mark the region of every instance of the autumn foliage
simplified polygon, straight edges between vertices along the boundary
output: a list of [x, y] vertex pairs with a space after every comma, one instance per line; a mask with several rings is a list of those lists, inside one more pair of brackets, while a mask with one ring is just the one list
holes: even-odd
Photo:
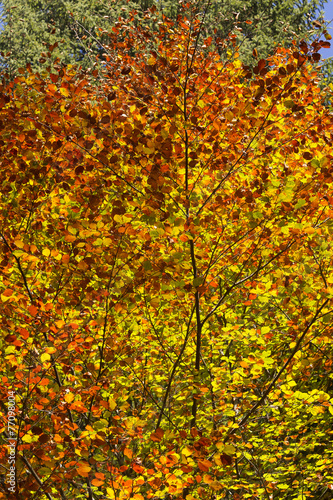
[[45, 499], [264, 499], [328, 498], [333, 487], [332, 424], [333, 407], [332, 348], [333, 251], [332, 246], [332, 113], [322, 103], [313, 65], [324, 42], [277, 50], [272, 59], [259, 60], [253, 72], [238, 61], [233, 36], [220, 41], [221, 57], [209, 40], [201, 40], [201, 18], [188, 8], [178, 27], [165, 18], [156, 32], [119, 25], [109, 34], [108, 61], [101, 75], [53, 64], [46, 75], [22, 72], [15, 82], [1, 85], [0, 103], [1, 261], [1, 427], [4, 438], [0, 462], [6, 467], [6, 403], [8, 390], [15, 390], [17, 410], [16, 493], [8, 496], [6, 483], [1, 483], [0, 498]]

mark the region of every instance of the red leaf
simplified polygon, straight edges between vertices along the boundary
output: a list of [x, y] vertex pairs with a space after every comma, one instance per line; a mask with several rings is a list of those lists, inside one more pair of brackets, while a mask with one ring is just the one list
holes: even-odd
[[198, 432], [196, 428], [192, 427], [190, 431], [192, 438], [194, 438], [198, 436]]
[[208, 472], [209, 468], [213, 465], [212, 464], [210, 461], [206, 460], [201, 460], [203, 461], [198, 462], [198, 466], [200, 470], [204, 472]]
[[47, 443], [49, 441], [50, 437], [50, 436], [46, 434], [42, 434], [38, 439], [39, 442], [43, 444]]
[[134, 471], [140, 474], [141, 473], [144, 471], [144, 467], [143, 467], [139, 465], [134, 463], [132, 467]]
[[50, 78], [53, 83], [56, 83], [58, 80], [59, 76], [56, 74], [50, 74]]
[[223, 465], [231, 465], [232, 463], [232, 457], [226, 454], [221, 454], [220, 457], [221, 461]]
[[164, 433], [164, 432], [161, 428], [157, 428], [155, 432], [151, 434], [151, 440], [156, 442], [160, 442], [163, 437]]
[[123, 75], [127, 75], [131, 72], [131, 68], [130, 66], [126, 66], [128, 67], [124, 67], [121, 71], [121, 74]]
[[9, 343], [11, 343], [17, 340], [17, 337], [14, 335], [6, 335], [8, 336], [4, 337], [4, 340]]
[[82, 80], [76, 87], [75, 92], [75, 94], [79, 94], [80, 92], [87, 83], [87, 81], [86, 80]]
[[258, 66], [259, 71], [260, 71], [265, 68], [266, 64], [266, 60], [265, 59], [261, 59], [260, 61], [259, 59]]

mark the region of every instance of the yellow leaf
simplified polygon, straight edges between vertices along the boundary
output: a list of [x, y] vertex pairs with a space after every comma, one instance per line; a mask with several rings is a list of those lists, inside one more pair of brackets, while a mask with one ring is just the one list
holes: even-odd
[[108, 495], [108, 498], [110, 498], [110, 500], [114, 500], [115, 498], [115, 494], [113, 488], [106, 488], [106, 491]]
[[226, 454], [230, 455], [234, 453], [235, 453], [236, 450], [234, 446], [232, 445], [228, 445], [228, 444], [224, 446], [224, 450], [223, 450]]
[[185, 456], [187, 457], [188, 456], [192, 455], [192, 451], [187, 447], [185, 447], [182, 451], [181, 453]]
[[46, 353], [43, 353], [41, 356], [41, 361], [44, 362], [49, 361], [51, 357], [50, 354]]
[[71, 234], [76, 235], [77, 231], [77, 230], [76, 228], [72, 226], [68, 226], [67, 230], [71, 233]]
[[70, 392], [68, 393], [64, 396], [64, 398], [67, 403], [71, 403], [74, 399], [74, 394]]
[[120, 215], [116, 214], [114, 217], [114, 221], [119, 223], [123, 223], [123, 219]]
[[101, 246], [103, 244], [103, 240], [101, 238], [97, 238], [93, 243], [94, 246]]
[[117, 405], [115, 401], [111, 398], [109, 398], [109, 402], [108, 400], [110, 410], [114, 410]]
[[68, 89], [62, 87], [61, 89], [60, 87], [60, 92], [63, 96], [68, 97], [70, 96], [70, 93]]
[[50, 253], [51, 253], [49, 249], [48, 248], [44, 248], [46, 249], [43, 249], [42, 254], [47, 257], [49, 257]]
[[20, 257], [25, 253], [21, 250], [14, 250], [13, 255], [17, 257]]
[[26, 435], [21, 438], [23, 442], [27, 443], [31, 443], [32, 441], [32, 436], [27, 434], [28, 435]]
[[216, 446], [219, 451], [222, 451], [224, 448], [224, 444], [223, 442], [220, 442], [216, 443]]
[[1, 300], [4, 302], [8, 301], [8, 299], [9, 301], [11, 297], [6, 296], [3, 294], [1, 294]]
[[24, 242], [21, 240], [15, 240], [14, 242], [17, 247], [19, 248], [23, 248], [24, 246]]

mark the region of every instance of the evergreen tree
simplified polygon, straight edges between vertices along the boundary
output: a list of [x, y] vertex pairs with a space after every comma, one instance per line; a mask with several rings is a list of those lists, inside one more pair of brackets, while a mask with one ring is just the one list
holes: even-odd
[[[13, 76], [19, 67], [25, 67], [29, 62], [35, 71], [48, 66], [48, 46], [63, 40], [55, 47], [52, 55], [59, 58], [61, 64], [78, 63], [84, 68], [90, 67], [96, 60], [96, 56], [102, 60], [104, 51], [102, 45], [108, 43], [107, 33], [118, 21], [120, 16], [128, 22], [130, 18], [130, 12], [136, 9], [135, 23], [144, 20], [144, 13], [154, 2], [157, 8], [155, 21], [152, 17], [145, 20], [148, 24], [152, 24], [163, 15], [175, 20], [180, 12], [179, 3], [172, 0], [92, 0], [4, 0], [1, 18], [3, 29], [0, 35], [0, 66]], [[325, 0], [281, 0], [274, 2], [270, 0], [216, 0], [204, 1], [198, 0], [198, 10], [206, 13], [204, 36], [212, 36], [214, 40], [225, 37], [238, 21], [242, 31], [237, 31], [237, 41], [241, 43], [240, 56], [245, 63], [253, 62], [252, 50], [256, 49], [258, 57], [266, 57], [277, 44], [288, 45], [293, 38], [310, 38], [314, 23], [325, 3]]]
[[[85, 29], [93, 35], [97, 25], [103, 25], [104, 17], [110, 9], [107, 1], [102, 3], [97, 0], [66, 1], [58, 0], [45, 0], [41, 1], [29, 0], [14, 1], [10, 0], [3, 1], [2, 23], [4, 28], [0, 36], [0, 49], [2, 53], [2, 66], [6, 68], [12, 76], [19, 67], [25, 67], [29, 62], [34, 70], [40, 70], [47, 64], [47, 58], [48, 46], [60, 42], [53, 52], [54, 56], [58, 57], [63, 65], [82, 61], [84, 68], [89, 66], [89, 47], [85, 47], [84, 39]], [[90, 43], [92, 52], [98, 53], [98, 43], [91, 38]], [[74, 20], [83, 26], [79, 31]]]

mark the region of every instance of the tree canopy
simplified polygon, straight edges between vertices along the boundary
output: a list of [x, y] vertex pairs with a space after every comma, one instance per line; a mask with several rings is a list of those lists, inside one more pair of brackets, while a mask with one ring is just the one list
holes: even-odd
[[[104, 499], [165, 500], [279, 499], [330, 498], [333, 482], [332, 304], [333, 296], [332, 231], [332, 112], [323, 104], [315, 66], [319, 51], [328, 41], [301, 42], [290, 49], [279, 48], [269, 59], [258, 59], [253, 71], [239, 61], [235, 35], [214, 42], [211, 36], [202, 40], [202, 17], [186, 4], [177, 24], [166, 17], [156, 30], [119, 24], [109, 34], [108, 59], [96, 85], [96, 70], [78, 73], [78, 68], [52, 66], [45, 76], [31, 70], [0, 86], [0, 227], [1, 249], [0, 275], [1, 357], [1, 432], [5, 440], [0, 449], [3, 480], [0, 484], [0, 498], [53, 500]], [[222, 63], [219, 49], [228, 56]]]
[[[1, 21], [4, 29], [0, 32], [0, 50], [3, 54], [1, 62], [3, 69], [9, 69], [12, 74], [16, 74], [18, 68], [31, 64], [34, 70], [40, 70], [48, 66], [45, 47], [63, 40], [54, 53], [61, 63], [66, 64], [79, 62], [85, 68], [92, 67], [96, 56], [103, 60], [103, 50], [100, 43], [107, 43], [106, 32], [110, 31], [121, 16], [128, 22], [131, 17], [130, 12], [136, 10], [135, 23], [144, 21], [144, 11], [153, 4], [152, 0], [131, 1], [83, 0], [4, 0]], [[200, 12], [207, 10], [205, 17], [205, 36], [224, 37], [234, 28], [235, 19], [241, 22], [242, 32], [238, 32], [238, 42], [242, 42], [240, 49], [240, 58], [247, 63], [254, 63], [252, 55], [253, 49], [257, 50], [260, 57], [265, 57], [273, 52], [277, 44], [290, 45], [292, 39], [308, 39], [313, 31], [313, 23], [318, 17], [325, 3], [325, 0], [304, 0], [300, 2], [292, 0], [282, 0], [275, 2], [268, 0], [212, 0], [208, 2], [199, 0], [197, 5]], [[164, 0], [155, 2], [157, 8], [156, 15], [158, 19], [146, 19], [147, 25], [151, 28], [155, 26], [157, 21], [161, 21], [163, 14], [176, 21], [180, 11], [179, 3], [169, 0]], [[243, 23], [251, 20], [251, 24]]]

